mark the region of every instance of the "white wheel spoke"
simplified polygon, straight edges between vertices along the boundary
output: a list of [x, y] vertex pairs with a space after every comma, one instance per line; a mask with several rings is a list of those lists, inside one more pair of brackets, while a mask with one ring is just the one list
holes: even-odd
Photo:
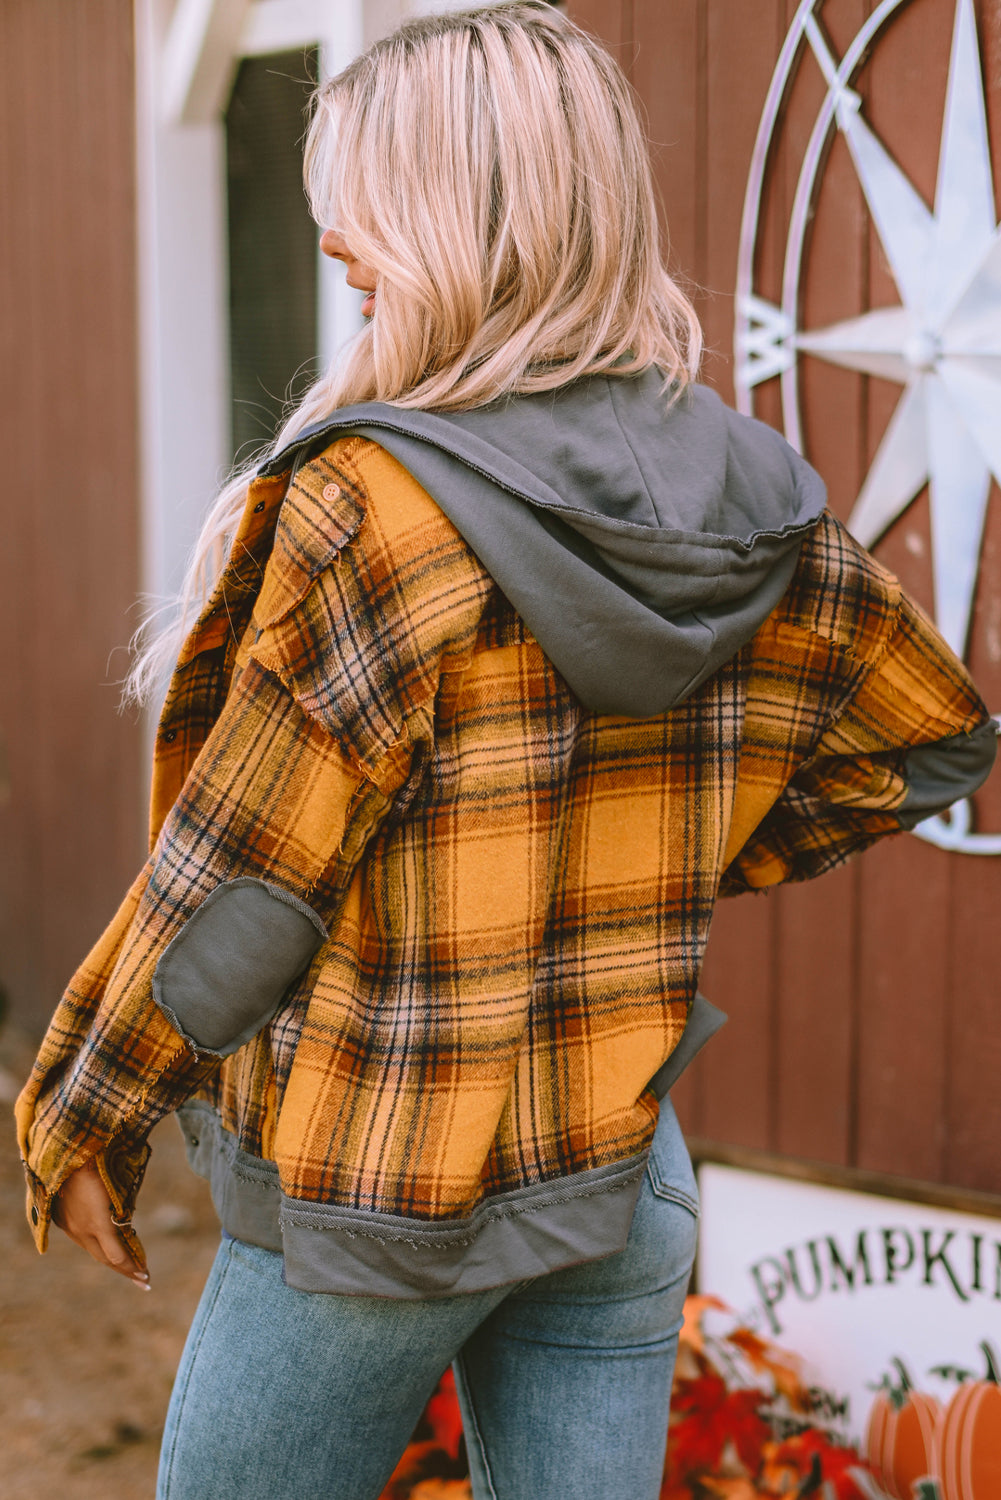
[[799, 350], [820, 357], [829, 362], [906, 384], [912, 372], [902, 352], [911, 333], [912, 319], [905, 309], [897, 307], [877, 310], [832, 326], [826, 329], [797, 334], [793, 341]]
[[975, 592], [980, 547], [991, 476], [990, 468], [978, 444], [970, 440], [968, 410], [961, 416], [943, 379], [930, 379], [926, 395], [928, 418], [928, 452], [930, 475], [931, 523], [936, 621], [943, 635], [958, 656], [964, 654]]
[[928, 478], [924, 378], [918, 378], [904, 393], [893, 414], [848, 523], [850, 529], [863, 546], [871, 547], [906, 508], [924, 486]]
[[930, 326], [938, 326], [969, 282], [995, 237], [994, 196], [984, 94], [972, 0], [958, 0], [941, 148], [935, 206], [936, 244], [925, 315]]
[[977, 354], [988, 356], [1001, 356], [1001, 228], [995, 233], [943, 330], [942, 339], [944, 353]]
[[922, 308], [935, 252], [936, 231], [934, 219], [917, 192], [857, 111], [842, 114], [842, 130], [849, 147], [868, 206], [904, 305], [914, 309]]

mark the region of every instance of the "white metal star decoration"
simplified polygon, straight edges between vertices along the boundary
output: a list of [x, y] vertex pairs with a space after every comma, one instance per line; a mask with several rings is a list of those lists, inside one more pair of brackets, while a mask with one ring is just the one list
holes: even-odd
[[996, 224], [984, 94], [972, 0], [958, 0], [933, 214], [861, 117], [859, 96], [838, 83], [837, 69], [815, 20], [805, 32], [830, 85], [837, 89], [836, 114], [901, 299], [901, 306], [879, 309], [827, 329], [793, 334], [790, 341], [801, 351], [856, 370], [900, 382], [905, 387], [847, 524], [863, 545], [871, 546], [928, 482], [930, 492], [936, 622], [957, 655], [964, 652], [973, 607], [983, 527], [992, 473], [1001, 483], [1001, 227]]

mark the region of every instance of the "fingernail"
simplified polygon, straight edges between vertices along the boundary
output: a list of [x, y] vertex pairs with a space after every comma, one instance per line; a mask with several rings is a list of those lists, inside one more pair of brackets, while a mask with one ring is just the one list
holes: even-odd
[[147, 1292], [151, 1290], [148, 1276], [135, 1275], [131, 1278], [136, 1285]]

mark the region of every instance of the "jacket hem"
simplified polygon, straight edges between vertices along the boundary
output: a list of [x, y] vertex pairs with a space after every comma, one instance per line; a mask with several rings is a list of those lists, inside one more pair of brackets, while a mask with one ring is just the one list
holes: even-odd
[[495, 1196], [466, 1218], [435, 1223], [331, 1205], [305, 1204], [282, 1193], [276, 1165], [244, 1152], [210, 1105], [194, 1100], [177, 1111], [191, 1167], [208, 1180], [223, 1229], [232, 1236], [284, 1255], [286, 1284], [302, 1291], [417, 1299], [464, 1294], [531, 1279], [571, 1265], [613, 1254], [624, 1249], [648, 1156], [647, 1151], [601, 1167]]

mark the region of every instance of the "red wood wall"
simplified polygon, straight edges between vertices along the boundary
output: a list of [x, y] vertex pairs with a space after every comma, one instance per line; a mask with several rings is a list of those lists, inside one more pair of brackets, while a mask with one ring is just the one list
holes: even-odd
[[117, 713], [118, 691], [110, 681], [122, 675], [139, 582], [135, 272], [133, 26], [131, 0], [3, 0], [0, 4], [0, 410], [3, 422], [4, 469], [0, 503], [0, 983], [16, 1016], [36, 1031], [42, 1029], [72, 971], [107, 923], [143, 858], [139, 727]]
[[[702, 987], [732, 1018], [677, 1092], [686, 1129], [711, 1141], [1001, 1194], [1001, 858], [948, 854], [901, 835], [814, 883], [721, 904], [713, 927]], [[733, 305], [740, 216], [755, 133], [778, 52], [797, 7], [793, 0], [671, 0], [569, 0], [568, 13], [603, 39], [633, 82], [646, 109], [657, 177], [666, 208], [673, 264], [695, 282], [709, 350], [703, 375], [732, 400]], [[857, 80], [866, 117], [929, 204], [933, 203], [954, 0], [912, 0], [894, 20]], [[810, 240], [802, 322], [811, 328], [899, 301], [842, 141], [833, 143]], [[804, 359], [801, 363], [807, 454], [825, 477], [836, 513], [846, 519], [901, 388]], [[972, 669], [991, 709], [1001, 708], [1001, 505], [995, 492], [990, 503], [970, 656]], [[803, 148], [823, 89], [818, 70], [807, 65], [791, 97], [768, 179], [768, 218], [785, 223]], [[874, 549], [926, 607], [933, 606], [926, 494]], [[1001, 161], [1001, 9], [991, 0], [978, 0], [977, 11], [996, 170]], [[825, 0], [821, 20], [839, 55], [875, 6], [872, 0]], [[765, 234], [757, 275], [766, 295], [777, 301], [784, 238]], [[981, 827], [1001, 831], [1000, 771], [977, 801]], [[781, 427], [776, 383], [760, 389], [758, 413]]]
[[[116, 714], [117, 689], [138, 581], [138, 510], [132, 23], [130, 0], [1, 0], [0, 14], [0, 403], [5, 429], [0, 604], [0, 981], [19, 1017], [40, 1028], [73, 967], [108, 919], [141, 859], [141, 760], [138, 727]], [[998, 1016], [1001, 859], [946, 854], [903, 836], [813, 884], [722, 905], [714, 924], [703, 987], [732, 1017], [678, 1094], [687, 1129], [706, 1139], [1001, 1194], [1001, 1023]], [[601, 35], [632, 79], [646, 107], [675, 263], [696, 283], [709, 346], [704, 376], [732, 396], [731, 351], [738, 228], [752, 143], [772, 69], [795, 6], [792, 0], [570, 0], [570, 14]], [[933, 190], [953, 0], [911, 0], [858, 80], [868, 118], [930, 202]], [[804, 314], [811, 327], [897, 299], [843, 147], [835, 143], [817, 209]], [[834, 508], [846, 517], [896, 397], [897, 388], [803, 361], [808, 453], [827, 479]], [[1001, 706], [1001, 509], [995, 495], [988, 520], [970, 659], [990, 706]], [[876, 549], [927, 607], [932, 601], [924, 498]], [[770, 171], [771, 207], [785, 207], [820, 83], [806, 71], [785, 118], [785, 143]], [[1001, 158], [1001, 11], [989, 0], [977, 0], [995, 156]], [[872, 0], [826, 0], [823, 23], [841, 48], [872, 8]], [[1001, 772], [979, 804], [983, 826], [1001, 830]], [[775, 297], [781, 244], [773, 235], [759, 268], [765, 290]], [[762, 388], [761, 412], [778, 422], [774, 390]]]

